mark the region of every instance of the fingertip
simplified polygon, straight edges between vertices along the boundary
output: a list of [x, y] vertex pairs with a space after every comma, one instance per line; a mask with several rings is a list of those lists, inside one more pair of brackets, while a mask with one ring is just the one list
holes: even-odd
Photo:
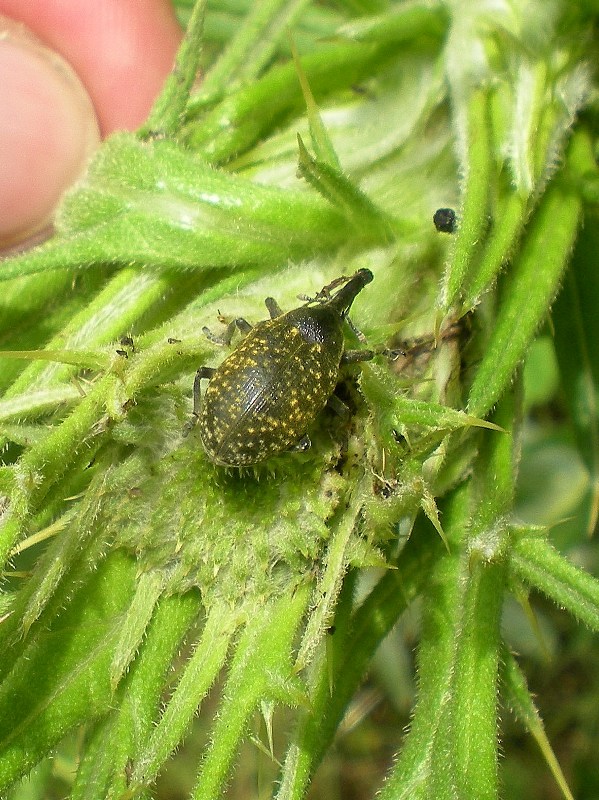
[[84, 84], [93, 102], [103, 137], [115, 130], [133, 130], [142, 124], [173, 65], [176, 53], [183, 35], [170, 0], [78, 0], [72, 3], [61, 0], [42, 0], [26, 3], [21, 0], [0, 0], [0, 12], [20, 21], [69, 62]]
[[76, 180], [99, 141], [98, 125], [90, 99], [70, 66], [15, 22], [0, 18], [0, 164], [0, 248], [4, 249], [34, 234], [48, 225], [55, 207], [64, 190]]

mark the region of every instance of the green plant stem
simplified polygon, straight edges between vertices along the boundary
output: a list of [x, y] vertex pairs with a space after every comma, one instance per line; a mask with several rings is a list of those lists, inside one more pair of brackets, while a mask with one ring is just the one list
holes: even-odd
[[419, 521], [406, 547], [400, 555], [395, 568], [387, 572], [352, 616], [344, 622], [338, 613], [335, 618], [335, 633], [332, 637], [332, 655], [320, 658], [313, 667], [310, 682], [310, 709], [301, 712], [291, 746], [286, 757], [277, 800], [299, 800], [304, 797], [310, 778], [333, 739], [347, 706], [362, 680], [373, 653], [410, 602], [418, 593], [426, 575], [443, 550], [440, 540], [427, 525]]
[[178, 53], [173, 71], [167, 80], [145, 123], [138, 132], [141, 138], [176, 136], [181, 126], [191, 90], [197, 75], [202, 49], [202, 38], [206, 5], [206, 0], [197, 0], [188, 23], [186, 34]]
[[214, 728], [211, 745], [207, 752], [199, 774], [199, 779], [192, 793], [193, 800], [211, 800], [220, 797], [234, 755], [238, 748], [250, 717], [264, 698], [269, 696], [274, 677], [281, 674], [281, 669], [285, 664], [290, 670], [290, 653], [294, 635], [305, 611], [309, 596], [309, 586], [300, 586], [260, 609], [260, 613], [249, 619], [236, 650], [231, 666], [224, 697]]
[[[511, 379], [514, 371], [523, 358], [532, 337], [545, 317], [557, 290], [577, 233], [582, 207], [581, 198], [563, 182], [556, 179], [546, 191], [529, 224], [520, 254], [515, 260], [503, 290], [503, 298], [483, 357], [471, 388], [468, 402], [470, 413], [484, 417], [500, 397]], [[589, 156], [589, 142], [585, 132], [578, 132], [571, 142], [568, 156], [569, 168], [575, 171], [584, 169]], [[549, 240], [552, 248], [546, 247]]]
[[[411, 729], [399, 758], [381, 794], [382, 799], [473, 797], [491, 799], [497, 797], [497, 674], [499, 662], [500, 622], [503, 594], [505, 590], [507, 535], [491, 527], [512, 503], [515, 461], [512, 435], [483, 432], [484, 444], [474, 471], [475, 478], [463, 484], [451, 493], [443, 515], [443, 522], [451, 552], [434, 564], [423, 592], [423, 621], [418, 663], [419, 693]], [[498, 410], [496, 421], [509, 426], [514, 413], [511, 397], [506, 397]]]
[[599, 631], [599, 581], [584, 571], [571, 564], [565, 557], [556, 551], [548, 541], [538, 534], [516, 535], [510, 561], [510, 568], [520, 579], [542, 592], [556, 603], [558, 607], [567, 609], [571, 614], [595, 631]]
[[[464, 141], [460, 143], [460, 151], [463, 161], [464, 181], [461, 192], [463, 198], [463, 205], [460, 211], [460, 223], [451, 260], [444, 278], [440, 304], [446, 314], [462, 292], [477, 253], [486, 225], [489, 203], [489, 192], [491, 169], [491, 151], [489, 109], [489, 93], [484, 90], [476, 90], [468, 99], [466, 109], [463, 113], [465, 130], [463, 132]], [[457, 116], [463, 115], [460, 109]]]
[[193, 718], [197, 713], [203, 699], [214, 682], [223, 664], [231, 638], [237, 624], [239, 615], [237, 610], [232, 611], [223, 604], [215, 603], [209, 613], [200, 639], [194, 648], [191, 656], [184, 668], [178, 684], [166, 707], [158, 724], [153, 730], [141, 750], [131, 778], [131, 785], [150, 785], [155, 779], [162, 766], [183, 738]]
[[137, 656], [120, 688], [119, 703], [94, 728], [78, 771], [71, 800], [91, 800], [98, 797], [119, 797], [123, 800], [132, 796], [132, 782], [127, 778], [132, 766], [136, 764], [148, 740], [155, 731], [155, 723], [169, 670], [185, 635], [200, 609], [200, 593], [190, 592], [183, 596], [163, 597], [155, 607], [150, 603], [153, 614]]
[[[188, 147], [198, 151], [213, 164], [223, 163], [246, 150], [258, 141], [275, 122], [283, 120], [288, 114], [301, 108], [304, 99], [293, 63], [274, 67], [258, 81], [226, 97], [198, 123], [189, 126], [187, 136]], [[351, 87], [378, 66], [388, 61], [391, 56], [391, 48], [375, 44], [343, 43], [328, 47], [320, 52], [306, 55], [302, 60], [302, 65], [313, 92], [317, 97], [343, 87]]]
[[309, 0], [264, 0], [249, 7], [248, 12], [214, 65], [207, 72], [202, 82], [198, 96], [198, 102], [214, 96], [222, 96], [226, 88], [255, 79], [272, 58], [286, 29], [291, 28]]

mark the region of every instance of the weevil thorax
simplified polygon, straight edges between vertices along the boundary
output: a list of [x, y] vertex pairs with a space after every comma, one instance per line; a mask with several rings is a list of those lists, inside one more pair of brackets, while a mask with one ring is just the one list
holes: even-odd
[[360, 270], [333, 296], [324, 300], [320, 298], [273, 319], [257, 324], [215, 372], [207, 387], [200, 414], [199, 425], [202, 442], [210, 458], [219, 465], [241, 467], [258, 463], [293, 447], [303, 436], [327, 403], [338, 381], [340, 364], [344, 348], [343, 321], [355, 297], [373, 277], [369, 270]]

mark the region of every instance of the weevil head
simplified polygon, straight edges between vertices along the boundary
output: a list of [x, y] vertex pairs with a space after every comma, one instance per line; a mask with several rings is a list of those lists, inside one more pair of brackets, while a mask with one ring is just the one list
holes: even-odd
[[365, 268], [356, 272], [335, 295], [325, 302], [323, 305], [337, 313], [342, 319], [346, 316], [353, 302], [362, 289], [372, 281], [374, 277], [370, 270]]

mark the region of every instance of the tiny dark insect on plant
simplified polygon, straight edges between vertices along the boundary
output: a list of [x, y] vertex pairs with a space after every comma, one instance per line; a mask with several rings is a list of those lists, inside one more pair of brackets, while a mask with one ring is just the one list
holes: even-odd
[[457, 231], [457, 219], [455, 211], [450, 208], [438, 208], [433, 216], [433, 222], [437, 231], [439, 232], [452, 234]]
[[[284, 314], [272, 297], [264, 301], [271, 317], [253, 327], [242, 317], [230, 322], [223, 337], [214, 336], [206, 327], [203, 332], [214, 342], [229, 345], [236, 328], [246, 335], [241, 343], [218, 368], [201, 367], [196, 374], [194, 385], [194, 418], [198, 420], [201, 442], [209, 458], [218, 465], [230, 467], [250, 466], [286, 451], [307, 449], [311, 443], [306, 432], [333, 396], [342, 364], [372, 359], [376, 353], [372, 350], [345, 351], [343, 325], [353, 301], [361, 290], [374, 279], [369, 269], [361, 269], [352, 276], [337, 279], [303, 305]], [[208, 379], [209, 383], [203, 398], [199, 389], [202, 379]]]

